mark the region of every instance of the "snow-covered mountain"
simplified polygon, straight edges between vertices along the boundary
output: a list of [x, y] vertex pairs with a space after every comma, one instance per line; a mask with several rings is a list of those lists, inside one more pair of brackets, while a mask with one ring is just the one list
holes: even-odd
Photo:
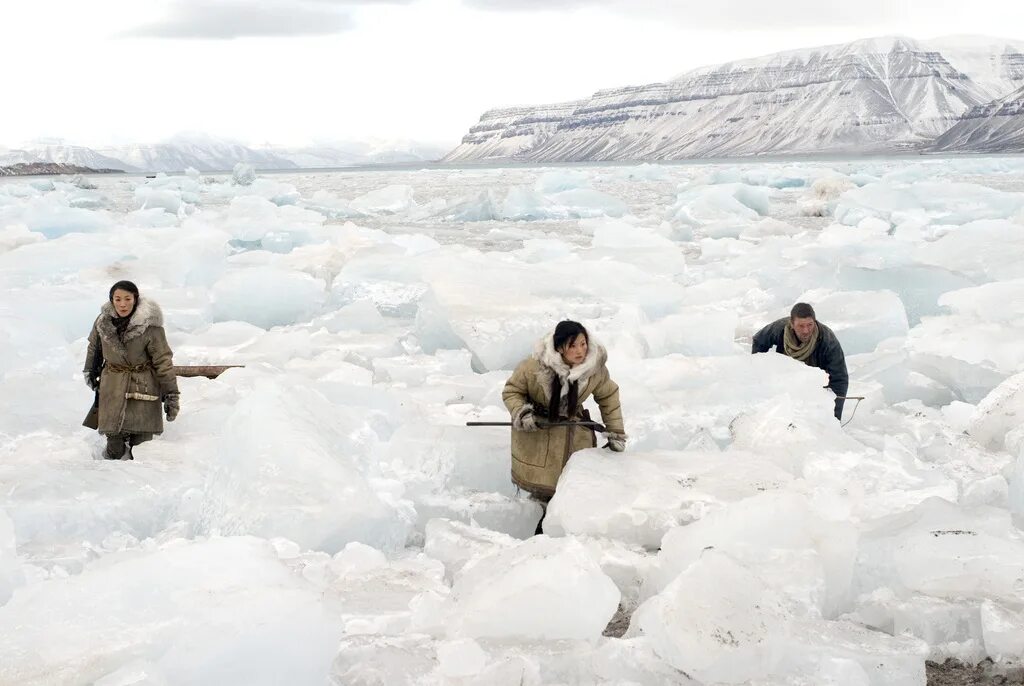
[[319, 142], [302, 146], [268, 146], [264, 149], [286, 159], [303, 168], [332, 168], [374, 164], [387, 164], [436, 161], [443, 157], [449, 148], [444, 146], [405, 140], [379, 140], [371, 139], [366, 141], [341, 141]]
[[19, 164], [31, 163], [32, 161], [36, 161], [34, 157], [30, 155], [27, 151], [19, 149], [12, 149], [4, 146], [0, 146], [0, 166], [9, 166]]
[[937, 139], [932, 149], [941, 152], [955, 151], [997, 153], [1017, 153], [1024, 152], [1024, 86], [1008, 96], [974, 107], [954, 126]]
[[540, 161], [628, 160], [772, 154], [890, 152], [922, 148], [956, 124], [970, 110], [1024, 82], [1024, 43], [968, 37], [920, 41], [902, 37], [882, 37], [838, 45], [792, 51], [693, 70], [669, 82], [599, 91], [587, 100], [563, 104], [487, 111], [446, 161], [509, 159]]
[[961, 72], [968, 75], [978, 88], [986, 94], [988, 100], [998, 99], [1024, 85], [1024, 41], [1014, 41], [981, 36], [971, 36], [952, 36], [921, 42], [928, 48], [939, 53], [955, 68]]
[[190, 167], [205, 172], [230, 170], [237, 162], [245, 162], [258, 169], [335, 168], [375, 164], [436, 161], [446, 153], [448, 146], [404, 140], [339, 141], [289, 147], [272, 145], [252, 146], [199, 133], [180, 134], [161, 143], [110, 146], [97, 149], [71, 144], [59, 139], [45, 139], [33, 141], [13, 149], [0, 147], [0, 165], [53, 163], [100, 169], [121, 169], [127, 171], [166, 172], [182, 171]]
[[59, 142], [46, 142], [27, 146], [23, 149], [0, 149], [0, 165], [6, 166], [18, 164], [42, 164], [46, 163], [94, 169], [113, 169], [133, 171], [133, 167], [119, 159], [102, 154], [91, 148]]
[[96, 169], [118, 169], [131, 171], [135, 168], [118, 157], [105, 155], [95, 150], [84, 146], [65, 144], [50, 144], [34, 148], [30, 152], [38, 157], [40, 161]]
[[462, 140], [461, 145], [445, 157], [445, 161], [498, 158], [515, 158], [526, 156], [556, 134], [560, 125], [587, 101], [572, 101], [564, 103], [529, 107], [515, 107], [494, 109], [484, 113], [479, 122], [470, 128], [469, 132]]
[[269, 151], [253, 149], [238, 142], [195, 133], [176, 135], [165, 142], [153, 144], [133, 144], [100, 149], [102, 153], [121, 160], [133, 167], [147, 171], [181, 171], [191, 167], [203, 172], [230, 170], [237, 162], [244, 162], [258, 169], [287, 169], [297, 167], [294, 163]]

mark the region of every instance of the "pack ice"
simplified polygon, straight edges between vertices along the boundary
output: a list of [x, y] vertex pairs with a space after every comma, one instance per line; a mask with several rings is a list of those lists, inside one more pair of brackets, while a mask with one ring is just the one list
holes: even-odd
[[[1019, 664], [1024, 651], [1024, 309], [1024, 161], [980, 158], [727, 164], [429, 169], [260, 175], [243, 163], [230, 173], [0, 180], [0, 679], [6, 684], [749, 684], [925, 684], [928, 658]], [[596, 447], [571, 456], [536, 537], [542, 507], [510, 483], [508, 428], [467, 428], [466, 421], [508, 421], [500, 391], [515, 365], [564, 317], [582, 321], [609, 352], [609, 371], [620, 388], [629, 445], [623, 454]], [[93, 399], [80, 376], [88, 332], [111, 283], [128, 278], [162, 306], [176, 364], [239, 364], [216, 379], [181, 378], [182, 412], [157, 440], [135, 447], [133, 461], [101, 460], [102, 438], [79, 425]], [[775, 354], [749, 355], [751, 336], [801, 299], [811, 302], [844, 345], [852, 384], [842, 423], [835, 421], [824, 372]]]

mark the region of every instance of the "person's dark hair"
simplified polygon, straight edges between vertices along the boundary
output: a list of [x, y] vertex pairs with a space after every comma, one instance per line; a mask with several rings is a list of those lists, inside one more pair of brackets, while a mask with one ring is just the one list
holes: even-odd
[[581, 333], [589, 345], [589, 336], [587, 331], [583, 325], [578, 322], [570, 320], [565, 320], [558, 323], [555, 328], [553, 336], [553, 345], [555, 350], [560, 351], [564, 346], [573, 342]]
[[109, 299], [112, 303], [115, 290], [121, 290], [132, 293], [137, 303], [139, 296], [139, 289], [133, 282], [125, 280], [121, 280], [112, 285], [109, 291]]
[[799, 318], [810, 318], [816, 320], [815, 312], [812, 306], [807, 303], [798, 303], [791, 308], [790, 319], [791, 321]]

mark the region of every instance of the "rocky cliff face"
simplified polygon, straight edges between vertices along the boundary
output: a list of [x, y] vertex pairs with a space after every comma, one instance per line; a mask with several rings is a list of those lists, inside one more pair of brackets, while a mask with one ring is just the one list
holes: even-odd
[[1024, 86], [1008, 96], [974, 107], [955, 125], [936, 140], [931, 150], [937, 152], [1024, 153]]
[[564, 121], [583, 105], [585, 101], [574, 101], [565, 103], [532, 107], [523, 107], [496, 109], [485, 112], [478, 123], [470, 128], [461, 145], [445, 157], [446, 161], [516, 158], [526, 155], [541, 146], [557, 132]]
[[[599, 91], [587, 100], [557, 105], [487, 112], [445, 161], [520, 160], [526, 161], [649, 160], [777, 154], [892, 152], [923, 148], [958, 122], [961, 116], [988, 100], [992, 91], [1024, 81], [1024, 51], [998, 43], [943, 46], [940, 42], [926, 43], [893, 36], [779, 54], [694, 70], [669, 82]], [[979, 76], [977, 81], [960, 67], [968, 67]]]

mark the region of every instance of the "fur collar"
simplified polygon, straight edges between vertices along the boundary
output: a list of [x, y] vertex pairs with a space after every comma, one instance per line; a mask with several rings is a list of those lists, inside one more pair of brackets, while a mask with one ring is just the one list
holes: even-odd
[[146, 298], [140, 297], [135, 311], [125, 332], [123, 340], [118, 337], [116, 329], [111, 318], [117, 315], [111, 302], [104, 303], [96, 323], [98, 332], [105, 341], [114, 345], [122, 345], [142, 335], [151, 326], [163, 327], [163, 314], [157, 303]]
[[606, 365], [607, 357], [606, 349], [591, 336], [589, 336], [588, 354], [582, 363], [571, 368], [562, 358], [561, 354], [553, 346], [553, 332], [538, 341], [533, 356], [540, 364], [537, 374], [540, 385], [547, 395], [550, 391], [551, 383], [556, 374], [562, 381], [561, 395], [565, 396], [568, 391], [568, 383], [574, 381], [578, 382], [578, 389], [581, 396], [590, 378]]

